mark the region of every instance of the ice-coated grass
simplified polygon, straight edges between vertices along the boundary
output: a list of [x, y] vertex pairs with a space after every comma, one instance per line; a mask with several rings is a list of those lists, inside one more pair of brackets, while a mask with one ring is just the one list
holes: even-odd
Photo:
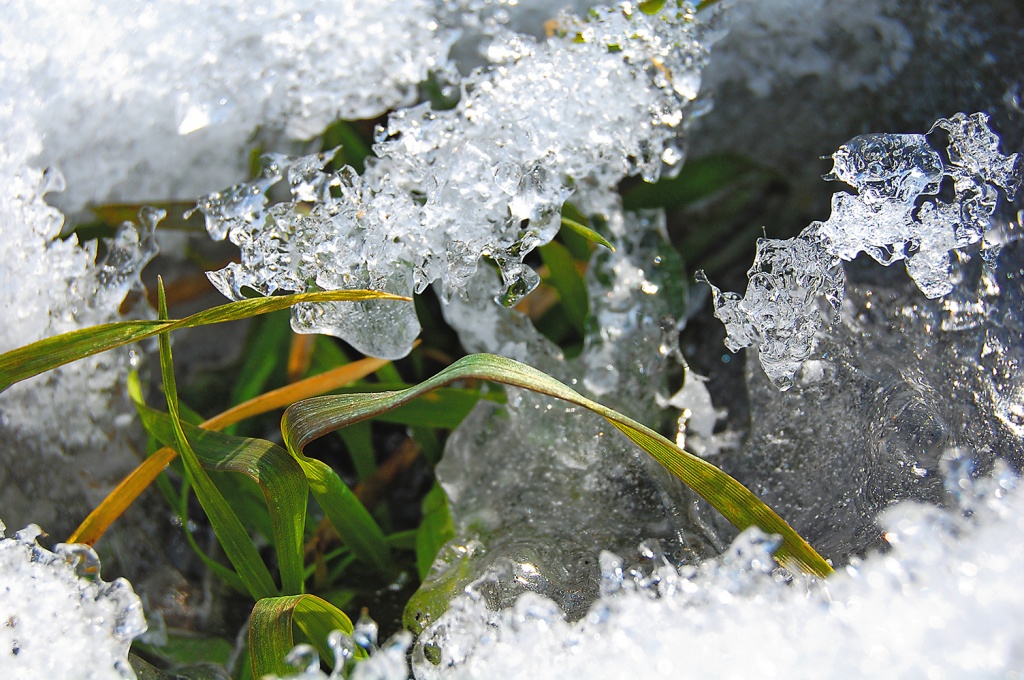
[[[248, 196], [239, 224], [214, 224], [243, 250], [241, 265], [215, 278], [231, 297], [247, 284], [263, 292], [374, 285], [409, 294], [437, 281], [442, 295], [457, 300], [444, 311], [465, 340], [558, 366], [558, 351], [510, 330], [530, 322], [490, 303], [494, 293], [513, 301], [536, 283], [522, 256], [555, 233], [563, 200], [608, 218], [610, 238], [635, 229], [616, 212], [615, 183], [634, 174], [649, 178], [682, 160], [676, 136], [685, 127], [707, 56], [686, 16], [670, 28], [636, 12], [600, 11], [586, 20], [560, 18], [550, 39], [539, 41], [499, 29], [514, 4], [492, 3], [339, 3], [311, 12], [307, 2], [205, 3], [165, 2], [136, 13], [133, 3], [11, 3], [0, 27], [2, 143], [0, 147], [0, 237], [11, 254], [0, 269], [6, 311], [0, 350], [80, 325], [112, 320], [125, 288], [105, 288], [111, 274], [73, 241], [53, 241], [63, 219], [47, 200], [73, 211], [91, 200], [191, 197], [241, 180], [252, 130], [290, 141], [311, 137], [336, 117], [371, 117], [392, 109], [366, 173], [323, 171], [322, 157], [273, 156], [265, 186], [280, 180], [292, 189], [290, 200], [266, 207], [262, 192]], [[421, 677], [699, 675], [1003, 677], [1021, 664], [1020, 614], [1020, 503], [1010, 475], [972, 481], [950, 469], [951, 491], [977, 489], [984, 501], [965, 494], [974, 516], [906, 502], [881, 516], [890, 550], [854, 564], [825, 586], [790, 582], [769, 570], [772, 539], [744, 534], [721, 558], [681, 569], [663, 565], [650, 543], [632, 575], [630, 551], [600, 557], [604, 594], [577, 624], [535, 593], [496, 613], [464, 598], [419, 646], [455, 664], [442, 670], [420, 657]], [[857, 137], [836, 153], [834, 175], [858, 190], [838, 195], [831, 218], [807, 239], [762, 242], [749, 291], [784, 305], [759, 309], [756, 321], [734, 315], [734, 343], [758, 342], [783, 383], [797, 371], [821, 328], [818, 294], [824, 292], [827, 313], [840, 307], [843, 260], [863, 250], [884, 263], [902, 259], [929, 296], [949, 290], [948, 251], [983, 239], [998, 190], [1011, 197], [1018, 170], [977, 115], [943, 118], [929, 136], [884, 134]], [[721, 1], [734, 18], [723, 70], [758, 96], [814, 75], [835, 79], [844, 92], [892, 84], [912, 57], [912, 31], [877, 1], [852, 5], [796, 0], [780, 4]], [[675, 340], [673, 322], [649, 313], [636, 334], [637, 299], [672, 293], [650, 259], [593, 267], [613, 284], [593, 306], [596, 334], [576, 365], [585, 388], [644, 410], [662, 368], [619, 349], [633, 343], [658, 351]], [[69, 370], [4, 397], [4, 431], [41, 427], [34, 413], [60, 414], [44, 436], [81, 443], [104, 436], [86, 425], [102, 416], [125, 368], [124, 357]], [[461, 103], [450, 112], [407, 107], [428, 70], [442, 68], [456, 22], [472, 30], [483, 21], [488, 68], [464, 78]], [[1008, 332], [986, 337], [984, 370], [993, 387], [974, 396], [996, 403], [996, 417], [1017, 439], [1004, 441], [1009, 456], [1021, 432], [1019, 337]], [[403, 354], [419, 329], [409, 314], [392, 318], [369, 306], [344, 322], [335, 310], [307, 310], [298, 327], [371, 339], [377, 353]], [[500, 453], [544, 445], [536, 423], [548, 421], [554, 437], [581, 438], [580, 432], [546, 417], [553, 405], [514, 394]], [[405, 678], [405, 635], [356, 669], [354, 677]], [[932, 435], [894, 401], [892, 427], [912, 445]], [[957, 298], [949, 302], [953, 327], [985, 323], [985, 308]], [[499, 445], [476, 420], [454, 438], [468, 452]], [[583, 447], [561, 450], [556, 475], [589, 464]], [[505, 487], [510, 504], [479, 519], [513, 518], [517, 489]], [[702, 402], [701, 436], [713, 435], [713, 406]], [[851, 39], [850, 59], [835, 60], [829, 44]], [[485, 484], [460, 469], [463, 498]], [[493, 259], [505, 275], [500, 284], [478, 263]], [[53, 192], [62, 184], [48, 163], [62, 168], [70, 183], [62, 198]], [[1012, 305], [1005, 306], [1004, 330], [1020, 326]], [[798, 37], [762, 51], [765, 35]], [[991, 95], [1016, 106], [1013, 86]], [[828, 364], [819, 373], [803, 370], [808, 382], [829, 377]], [[1012, 296], [1020, 279], [1011, 276], [1001, 285]], [[471, 8], [465, 20], [443, 14]], [[934, 141], [952, 139], [945, 156]], [[581, 534], [564, 523], [556, 535]], [[524, 526], [538, 516], [523, 506]]]

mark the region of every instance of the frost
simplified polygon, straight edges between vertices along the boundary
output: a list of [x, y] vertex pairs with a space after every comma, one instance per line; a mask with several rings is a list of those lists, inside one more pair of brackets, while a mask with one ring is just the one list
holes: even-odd
[[[726, 345], [734, 351], [757, 343], [760, 362], [771, 379], [782, 391], [790, 388], [800, 365], [812, 355], [823, 320], [818, 308], [822, 297], [832, 311], [824, 321], [834, 323], [842, 301], [845, 277], [840, 260], [852, 260], [863, 251], [885, 266], [903, 260], [909, 275], [928, 298], [942, 297], [953, 290], [950, 253], [978, 243], [993, 226], [1000, 190], [1011, 200], [1021, 180], [1019, 155], [1003, 156], [985, 113], [959, 114], [937, 121], [931, 130], [941, 129], [948, 134], [945, 160], [923, 135], [868, 134], [851, 139], [833, 155], [834, 169], [824, 178], [843, 181], [858, 190], [856, 194], [837, 192], [832, 197], [832, 215], [824, 222], [814, 222], [797, 237], [786, 241], [759, 239], [746, 294], [724, 293], [712, 285], [715, 313], [727, 327]], [[951, 180], [954, 200], [944, 200], [939, 192], [944, 178]]]
[[843, 91], [865, 88], [876, 89], [894, 79], [909, 62], [914, 45], [913, 32], [895, 14], [895, 3], [873, 0], [850, 5], [819, 0], [790, 0], [766, 3], [755, 0], [731, 0], [721, 16], [725, 35], [716, 46], [712, 69], [716, 81], [727, 79], [739, 81], [756, 97], [767, 97], [774, 89], [814, 76], [832, 80]]
[[107, 583], [99, 578], [99, 560], [88, 546], [60, 544], [53, 553], [38, 545], [36, 539], [42, 531], [33, 524], [10, 538], [3, 538], [3, 526], [0, 522], [0, 672], [10, 680], [44, 678], [54, 680], [86, 677], [124, 679], [137, 677], [126, 659], [132, 639], [147, 631], [141, 603], [126, 580], [120, 579]]
[[[510, 33], [497, 37], [490, 50], [495, 63], [464, 78], [457, 108], [441, 112], [426, 104], [394, 112], [379, 131], [377, 144], [362, 177], [349, 168], [326, 170], [322, 158], [311, 156], [289, 161], [271, 157], [260, 180], [199, 200], [212, 237], [228, 237], [241, 248], [241, 263], [210, 275], [221, 291], [236, 299], [245, 285], [267, 295], [273, 291], [370, 287], [408, 296], [439, 280], [444, 300], [464, 292], [484, 256], [500, 267], [504, 284], [494, 291], [507, 305], [517, 302], [540, 281], [523, 260], [532, 249], [551, 240], [560, 227], [560, 207], [570, 197], [587, 213], [608, 213], [614, 209], [611, 189], [627, 175], [656, 180], [668, 160], [677, 169], [683, 158], [678, 146], [689, 102], [696, 96], [705, 56], [693, 17], [682, 8], [649, 16], [626, 4], [618, 9], [597, 9], [584, 21], [563, 14], [554, 36], [543, 42]], [[325, 305], [301, 310], [292, 319], [296, 331], [338, 334], [366, 353], [393, 358], [406, 354], [419, 328], [411, 307], [370, 302], [359, 305]], [[266, 207], [267, 177], [277, 180], [296, 172], [305, 179], [290, 183], [293, 199]]]
[[371, 118], [417, 99], [417, 85], [445, 62], [452, 35], [439, 27], [434, 4], [426, 0], [314, 3], [304, 0], [279, 0], [242, 4], [229, 0], [198, 3], [174, 0], [141, 6], [130, 0], [36, 2], [21, 0], [5, 4], [4, 21], [0, 23], [0, 92], [17, 115], [37, 121], [46, 142], [36, 163], [61, 167], [70, 184], [61, 204], [75, 212], [89, 201], [185, 199], [244, 175], [254, 131], [261, 127], [264, 138], [308, 139], [339, 118]]

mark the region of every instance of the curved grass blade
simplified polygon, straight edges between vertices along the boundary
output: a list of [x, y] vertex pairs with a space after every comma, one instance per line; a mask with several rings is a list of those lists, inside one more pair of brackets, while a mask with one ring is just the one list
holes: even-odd
[[342, 290], [338, 291], [323, 291], [243, 300], [220, 305], [179, 320], [144, 320], [115, 322], [78, 330], [45, 339], [0, 355], [0, 393], [18, 382], [71, 362], [114, 348], [142, 340], [164, 332], [243, 319], [280, 310], [302, 303], [349, 301], [361, 301], [375, 299], [410, 301], [410, 298], [366, 290]]
[[282, 431], [288, 451], [299, 452], [309, 442], [323, 434], [394, 408], [434, 389], [462, 379], [482, 379], [528, 389], [557, 398], [588, 409], [602, 416], [717, 509], [740, 530], [755, 525], [767, 532], [781, 535], [782, 543], [774, 556], [784, 566], [819, 576], [827, 576], [833, 571], [830, 565], [791, 527], [744, 486], [708, 462], [685, 451], [651, 429], [615, 411], [585, 397], [541, 371], [512, 360], [487, 354], [465, 356], [423, 383], [404, 390], [378, 393], [324, 396], [306, 400], [288, 407], [282, 420]]
[[[181, 427], [204, 470], [241, 473], [258, 485], [263, 495], [270, 518], [275, 549], [281, 574], [282, 592], [289, 594], [302, 593], [304, 577], [303, 558], [303, 536], [308, 494], [308, 484], [301, 468], [283, 448], [265, 440], [233, 436], [182, 423]], [[164, 444], [176, 447], [176, 435], [170, 416], [150, 408], [143, 404], [135, 403], [145, 428]]]
[[295, 632], [296, 626], [304, 641], [314, 646], [322, 659], [333, 665], [334, 655], [327, 643], [328, 634], [335, 629], [351, 635], [354, 630], [351, 620], [342, 611], [323, 599], [308, 594], [302, 595], [264, 598], [256, 602], [250, 618], [249, 645], [253, 677], [260, 678], [271, 673], [283, 676], [295, 674], [295, 669], [284, 662], [285, 657], [297, 643]]
[[[239, 576], [254, 599], [277, 595], [277, 589], [269, 572], [243, 525], [202, 467], [184, 432], [180, 418], [169, 336], [166, 331], [159, 335], [161, 369], [168, 408], [176, 442], [184, 467], [198, 499], [209, 519], [215, 535]], [[166, 302], [162, 280], [158, 280], [159, 304], [159, 316], [166, 319]]]
[[435, 481], [434, 485], [422, 501], [423, 519], [416, 533], [415, 543], [416, 561], [417, 568], [421, 581], [427, 576], [442, 546], [454, 537], [455, 533], [453, 521], [449, 510], [448, 499], [440, 485]]
[[[390, 362], [381, 359], [366, 358], [330, 370], [326, 372], [272, 391], [233, 407], [202, 423], [200, 427], [211, 430], [218, 430], [240, 421], [278, 408], [282, 408], [296, 401], [337, 389], [373, 373]], [[67, 542], [94, 545], [110, 526], [153, 481], [178, 454], [172, 447], [164, 447], [145, 460], [116, 487], [89, 515], [69, 538]], [[142, 401], [136, 379], [134, 383], [136, 392], [132, 397], [134, 401]], [[128, 387], [131, 395], [134, 382], [130, 379]]]

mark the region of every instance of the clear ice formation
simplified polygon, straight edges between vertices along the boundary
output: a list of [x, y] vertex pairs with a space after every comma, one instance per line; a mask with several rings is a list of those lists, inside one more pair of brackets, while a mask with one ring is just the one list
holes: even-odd
[[187, 199], [245, 176], [253, 134], [259, 128], [262, 141], [308, 140], [337, 119], [367, 119], [413, 102], [429, 72], [445, 64], [453, 34], [439, 27], [436, 5], [428, 0], [339, 1], [325, 4], [308, 0], [263, 0], [259, 2], [168, 0], [141, 6], [133, 0], [55, 1], [14, 0], [6, 3], [0, 30], [0, 89], [6, 110], [35, 121], [47, 144], [38, 150], [38, 166], [58, 166], [68, 179], [68, 191], [57, 200], [68, 212], [76, 212], [89, 202]]
[[[924, 135], [868, 134], [852, 139], [833, 153], [834, 169], [824, 178], [843, 181], [856, 189], [857, 193], [838, 192], [833, 195], [831, 216], [824, 222], [814, 222], [798, 236], [789, 240], [759, 239], [746, 293], [742, 296], [712, 287], [715, 313], [727, 328], [726, 344], [732, 352], [756, 344], [761, 365], [773, 383], [782, 390], [789, 389], [802, 363], [812, 356], [823, 323], [835, 324], [843, 297], [845, 274], [840, 261], [850, 261], [863, 251], [885, 266], [903, 260], [908, 273], [927, 298], [938, 298], [953, 291], [950, 253], [981, 242], [985, 232], [996, 226], [993, 216], [999, 204], [1000, 190], [1011, 202], [1022, 179], [1019, 154], [1006, 156], [999, 152], [999, 139], [989, 127], [986, 113], [960, 114], [937, 120], [929, 134], [941, 130], [947, 138], [944, 158]], [[951, 201], [939, 194], [944, 181], [951, 185]]]
[[750, 426], [743, 447], [715, 461], [770, 505], [822, 553], [838, 562], [877, 544], [882, 539], [874, 518], [895, 501], [906, 499], [943, 504], [952, 502], [943, 484], [943, 457], [948, 449], [973, 451], [978, 468], [987, 469], [998, 456], [1018, 470], [1024, 465], [1024, 263], [1024, 241], [1007, 244], [991, 264], [976, 258], [956, 262], [957, 287], [945, 298], [930, 301], [915, 294], [913, 283], [899, 276], [879, 281], [877, 268], [867, 266], [853, 273], [838, 323], [820, 341], [820, 357], [806, 361], [795, 376], [792, 389], [780, 394], [753, 361], [746, 365], [746, 396], [750, 410]]
[[118, 579], [108, 583], [99, 578], [99, 559], [89, 546], [59, 544], [52, 553], [35, 542], [42, 531], [33, 524], [9, 538], [4, 538], [4, 526], [0, 523], [0, 673], [7, 680], [72, 680], [83, 677], [122, 680], [136, 676], [127, 659], [131, 641], [147, 630], [140, 600], [126, 580]]
[[[631, 551], [640, 538], [648, 538], [682, 563], [717, 553], [716, 537], [694, 516], [692, 497], [685, 487], [598, 416], [544, 396], [510, 388], [505, 406], [482, 400], [449, 439], [436, 474], [447, 495], [456, 535], [443, 549], [407, 611], [421, 627], [437, 615], [436, 603], [469, 591], [495, 609], [510, 607], [523, 592], [541, 593], [558, 604], [571, 618], [581, 617], [598, 593], [600, 549]], [[676, 320], [682, 318], [684, 291], [678, 287], [678, 264], [662, 233], [664, 215], [624, 216], [619, 213], [612, 228], [624, 234], [615, 253], [598, 253], [587, 275], [594, 324], [581, 355], [569, 361], [520, 314], [492, 303], [483, 269], [471, 289], [477, 292], [467, 300], [455, 299], [444, 311], [468, 351], [490, 351], [526, 361], [643, 422], [656, 423], [660, 413], [657, 397], [678, 374]], [[437, 640], [427, 637], [417, 644], [431, 645]]]
[[[410, 296], [438, 280], [444, 301], [464, 292], [484, 256], [499, 265], [504, 283], [493, 291], [507, 304], [513, 304], [535, 288], [540, 278], [522, 261], [532, 249], [551, 240], [560, 227], [560, 207], [570, 197], [586, 213], [607, 213], [614, 209], [611, 188], [626, 176], [639, 175], [652, 182], [664, 169], [677, 170], [683, 159], [678, 140], [687, 119], [687, 106], [696, 97], [706, 53], [697, 38], [697, 23], [684, 5], [649, 16], [627, 2], [615, 9], [595, 9], [584, 19], [561, 15], [553, 36], [543, 42], [511, 33], [498, 35], [488, 46], [489, 66], [462, 79], [460, 99], [454, 110], [434, 110], [428, 103], [394, 112], [379, 130], [374, 154], [361, 177], [349, 167], [325, 172], [325, 159], [317, 155], [290, 160], [275, 156], [265, 159], [264, 177], [200, 199], [197, 207], [205, 215], [210, 236], [229, 239], [241, 248], [241, 262], [210, 275], [220, 291], [237, 300], [245, 286], [261, 292], [370, 287]], [[373, 303], [333, 304], [299, 309], [292, 319], [296, 331], [337, 334], [365, 353], [394, 359], [407, 353], [420, 328], [410, 305]], [[268, 206], [267, 188], [287, 175], [292, 199]]]

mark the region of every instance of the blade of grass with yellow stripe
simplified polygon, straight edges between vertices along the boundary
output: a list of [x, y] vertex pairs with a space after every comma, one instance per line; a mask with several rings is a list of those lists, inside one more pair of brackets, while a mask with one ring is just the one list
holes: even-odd
[[303, 447], [314, 439], [326, 433], [397, 407], [430, 391], [459, 380], [472, 379], [493, 381], [542, 393], [588, 409], [600, 415], [711, 504], [740, 530], [755, 525], [768, 533], [781, 535], [783, 541], [775, 554], [776, 560], [789, 569], [823, 577], [833, 572], [832, 567], [790, 526], [743, 485], [708, 462], [687, 452], [653, 430], [613, 410], [583, 396], [545, 373], [519, 362], [489, 354], [465, 356], [423, 383], [403, 390], [385, 392], [323, 396], [299, 402], [288, 408], [282, 421], [282, 430], [286, 447], [301, 460]]
[[44, 339], [0, 355], [0, 392], [21, 381], [74, 361], [117, 347], [137, 342], [155, 335], [181, 329], [243, 319], [288, 308], [297, 304], [380, 299], [410, 302], [410, 298], [379, 292], [363, 290], [316, 291], [315, 292], [241, 300], [214, 307], [179, 320], [140, 320], [109, 323], [78, 330]]

